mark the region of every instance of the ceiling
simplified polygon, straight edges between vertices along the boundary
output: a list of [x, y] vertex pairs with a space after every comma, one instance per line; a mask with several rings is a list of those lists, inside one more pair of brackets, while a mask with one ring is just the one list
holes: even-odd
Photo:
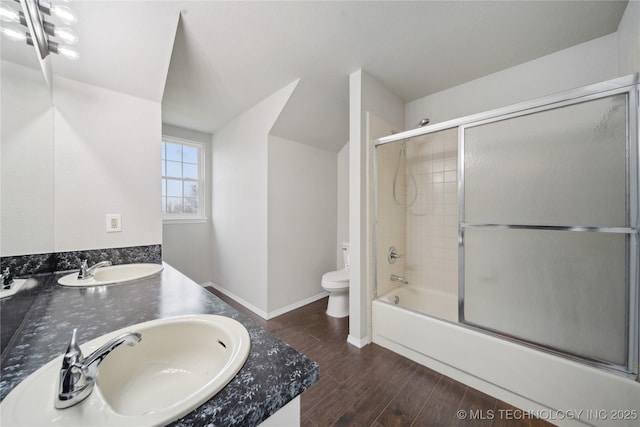
[[[162, 103], [163, 122], [210, 133], [278, 90], [298, 79], [299, 84], [272, 131], [276, 135], [332, 151], [338, 151], [348, 140], [349, 75], [361, 67], [406, 102], [616, 31], [627, 1], [258, 1], [119, 1], [77, 0], [68, 4], [77, 12], [80, 59], [74, 62], [52, 55], [51, 63], [54, 74]], [[26, 48], [19, 49], [4, 42], [2, 56], [20, 62]]]

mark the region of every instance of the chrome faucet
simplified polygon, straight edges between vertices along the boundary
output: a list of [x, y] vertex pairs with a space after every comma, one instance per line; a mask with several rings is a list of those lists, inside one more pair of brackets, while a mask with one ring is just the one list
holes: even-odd
[[4, 271], [3, 271], [1, 275], [2, 279], [2, 289], [10, 289], [14, 281], [13, 275], [11, 271], [10, 267], [6, 267]]
[[96, 269], [103, 267], [111, 266], [113, 262], [106, 260], [108, 261], [103, 261], [96, 264], [88, 268], [88, 263], [85, 258], [81, 263], [80, 269], [78, 275], [78, 279], [85, 279], [93, 276]]
[[393, 273], [390, 277], [391, 281], [393, 281], [401, 283], [405, 285], [408, 285], [409, 283], [405, 278], [394, 274]]
[[140, 342], [142, 335], [137, 332], [129, 332], [118, 337], [108, 342], [93, 352], [92, 354], [85, 358], [77, 342], [76, 337], [77, 328], [73, 330], [71, 341], [63, 357], [62, 365], [59, 377], [58, 392], [55, 401], [55, 406], [58, 410], [70, 407], [80, 402], [90, 395], [93, 389], [98, 368], [100, 364], [107, 356], [113, 350], [123, 344], [132, 346]]

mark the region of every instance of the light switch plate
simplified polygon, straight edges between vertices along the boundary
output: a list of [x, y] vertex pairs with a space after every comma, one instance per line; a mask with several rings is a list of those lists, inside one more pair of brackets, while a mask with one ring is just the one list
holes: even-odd
[[121, 214], [106, 214], [106, 232], [108, 233], [117, 232], [122, 232]]

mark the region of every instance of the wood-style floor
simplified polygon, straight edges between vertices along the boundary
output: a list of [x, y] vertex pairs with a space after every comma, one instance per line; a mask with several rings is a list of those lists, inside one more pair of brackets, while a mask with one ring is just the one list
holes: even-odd
[[505, 403], [449, 378], [375, 344], [371, 344], [359, 349], [347, 343], [348, 327], [348, 318], [338, 319], [328, 317], [325, 312], [327, 299], [323, 299], [268, 321], [264, 320], [231, 299], [210, 288], [206, 288], [284, 341], [320, 364], [320, 381], [301, 395], [301, 425], [306, 426], [481, 426], [551, 426], [547, 422], [536, 419], [529, 419], [525, 413]]

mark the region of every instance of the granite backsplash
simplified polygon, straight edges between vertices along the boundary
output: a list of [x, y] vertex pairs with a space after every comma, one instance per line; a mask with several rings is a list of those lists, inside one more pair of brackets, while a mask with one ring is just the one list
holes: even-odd
[[162, 248], [161, 244], [142, 246], [50, 253], [0, 257], [0, 270], [9, 267], [16, 278], [29, 278], [28, 282], [13, 296], [0, 300], [0, 321], [2, 325], [0, 337], [0, 354], [4, 354], [5, 351], [32, 305], [35, 298], [40, 291], [46, 278], [53, 273], [78, 269], [82, 260], [87, 258], [89, 266], [104, 260], [109, 260], [114, 264], [145, 263], [162, 263]]

